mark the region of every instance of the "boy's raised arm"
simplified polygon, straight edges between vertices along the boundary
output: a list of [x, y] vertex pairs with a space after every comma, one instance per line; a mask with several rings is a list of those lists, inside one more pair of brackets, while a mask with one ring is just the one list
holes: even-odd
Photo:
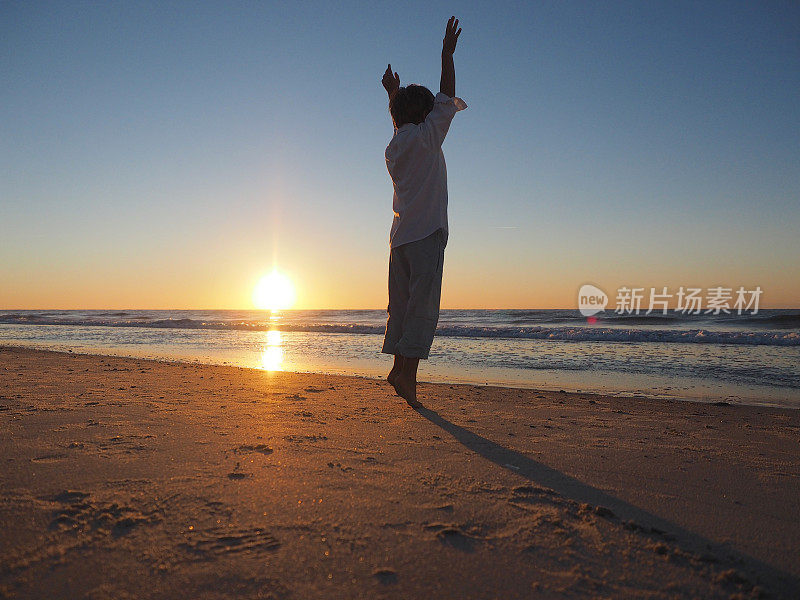
[[461, 30], [458, 26], [458, 20], [452, 15], [447, 24], [445, 36], [443, 40], [442, 59], [442, 66], [440, 84], [440, 91], [451, 98], [455, 96], [455, 73], [453, 57]]

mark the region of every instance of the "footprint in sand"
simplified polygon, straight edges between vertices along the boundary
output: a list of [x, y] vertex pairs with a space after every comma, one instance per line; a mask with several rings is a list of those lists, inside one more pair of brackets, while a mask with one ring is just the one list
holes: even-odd
[[339, 462], [329, 462], [328, 461], [327, 466], [331, 468], [336, 468], [338, 467], [341, 471], [346, 472], [353, 470], [353, 468], [352, 467], [344, 466]]
[[49, 463], [58, 462], [68, 457], [67, 455], [62, 453], [51, 453], [38, 456], [31, 459], [31, 462], [42, 463]]
[[244, 444], [233, 449], [233, 452], [239, 454], [247, 453], [251, 453], [255, 452], [267, 455], [273, 453], [273, 448], [265, 444], [258, 444], [252, 445], [248, 444]]
[[439, 523], [434, 523], [424, 526], [425, 530], [435, 531], [435, 536], [441, 543], [466, 552], [473, 552], [474, 539], [459, 528], [457, 526]]
[[432, 510], [437, 510], [447, 512], [454, 512], [454, 505], [449, 503], [447, 504], [427, 504], [422, 506], [422, 508]]
[[281, 545], [279, 541], [267, 531], [261, 528], [243, 529], [234, 529], [218, 527], [205, 530], [195, 531], [187, 536], [187, 541], [178, 546], [201, 560], [210, 556], [217, 555], [240, 553], [253, 554], [259, 552], [277, 549]]
[[525, 496], [526, 495], [542, 494], [549, 495], [553, 495], [556, 493], [554, 491], [548, 488], [541, 487], [529, 485], [521, 485], [513, 488], [512, 490], [513, 494]]
[[85, 532], [89, 532], [93, 535], [111, 535], [115, 537], [120, 537], [126, 535], [139, 525], [158, 523], [162, 519], [155, 510], [144, 510], [115, 501], [111, 502], [93, 500], [88, 493], [72, 490], [66, 490], [52, 497], [53, 501], [63, 506], [54, 512], [49, 529], [63, 532], [76, 530]]
[[65, 490], [60, 493], [52, 497], [52, 501], [63, 503], [70, 503], [78, 501], [88, 497], [89, 494], [80, 491], [72, 490]]
[[232, 472], [231, 472], [226, 476], [232, 480], [241, 480], [252, 476], [253, 474], [241, 471], [241, 463], [237, 462]]
[[298, 443], [307, 441], [314, 442], [321, 440], [328, 440], [327, 436], [323, 435], [289, 435], [284, 437], [285, 440], [292, 442]]
[[381, 584], [387, 585], [397, 583], [398, 579], [397, 573], [392, 569], [387, 567], [383, 567], [373, 571], [372, 576], [376, 578]]

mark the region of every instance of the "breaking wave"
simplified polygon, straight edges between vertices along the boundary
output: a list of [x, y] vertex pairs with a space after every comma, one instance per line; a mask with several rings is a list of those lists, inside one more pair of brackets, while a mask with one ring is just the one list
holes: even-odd
[[[445, 324], [437, 329], [437, 336], [468, 338], [522, 339], [579, 342], [668, 343], [717, 344], [781, 346], [800, 346], [800, 331], [772, 331], [758, 330], [720, 331], [705, 328], [687, 329], [647, 329], [626, 327], [552, 326], [479, 326], [467, 324]], [[215, 330], [265, 331], [276, 329], [286, 332], [302, 332], [360, 334], [384, 334], [384, 324], [344, 323], [282, 323], [277, 326], [263, 320], [207, 320], [192, 318], [148, 318], [123, 312], [109, 313], [96, 313], [90, 318], [62, 318], [53, 313], [0, 313], [0, 324], [72, 326], [83, 327], [122, 327]], [[758, 324], [772, 324], [783, 328], [800, 318], [797, 314], [763, 318]], [[636, 321], [625, 324], [640, 324]]]

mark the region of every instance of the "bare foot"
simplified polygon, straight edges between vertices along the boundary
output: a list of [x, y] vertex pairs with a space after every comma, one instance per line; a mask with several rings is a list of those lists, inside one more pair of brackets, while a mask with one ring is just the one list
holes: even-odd
[[403, 355], [395, 354], [393, 366], [388, 375], [387, 380], [392, 386], [395, 390], [395, 392], [399, 394], [397, 390], [396, 384], [398, 377], [401, 375], [405, 361]]
[[401, 396], [401, 394], [397, 387], [397, 379], [399, 376], [399, 369], [397, 372], [393, 369], [387, 377], [387, 381], [391, 384], [396, 394]]
[[399, 376], [400, 370], [401, 369], [397, 369], [393, 368], [390, 372], [387, 377], [387, 381], [394, 387], [395, 387], [397, 378]]
[[415, 409], [417, 409], [424, 408], [423, 404], [416, 400], [406, 400], [408, 405]]
[[398, 395], [404, 398], [411, 406], [416, 407], [421, 406], [416, 397], [416, 380], [410, 377], [404, 377], [401, 373], [394, 381], [393, 386]]

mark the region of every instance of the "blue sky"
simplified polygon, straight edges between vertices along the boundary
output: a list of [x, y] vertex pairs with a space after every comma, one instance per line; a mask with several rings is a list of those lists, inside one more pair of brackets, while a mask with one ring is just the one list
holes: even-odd
[[440, 45], [447, 17], [457, 15], [463, 28], [456, 55], [457, 93], [470, 107], [457, 115], [445, 145], [449, 177], [451, 230], [442, 303], [447, 307], [573, 307], [576, 288], [589, 281], [611, 291], [618, 286], [762, 286], [766, 306], [799, 306], [800, 298], [800, 5], [792, 2], [456, 3], [156, 3], [0, 2], [0, 211], [0, 268], [3, 272], [0, 307], [247, 308], [254, 281], [275, 264], [296, 282], [300, 307], [384, 307], [392, 190], [382, 155], [392, 131], [380, 78], [389, 61], [405, 83], [422, 83], [438, 91]]

